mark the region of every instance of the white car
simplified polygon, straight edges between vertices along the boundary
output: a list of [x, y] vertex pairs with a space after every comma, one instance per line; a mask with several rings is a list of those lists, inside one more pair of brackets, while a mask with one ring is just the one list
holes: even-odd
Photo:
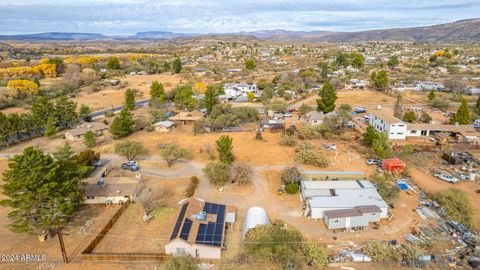
[[367, 165], [375, 165], [379, 163], [379, 160], [375, 159], [368, 159], [366, 162]]
[[456, 183], [460, 180], [459, 179], [447, 174], [441, 173], [435, 173], [434, 176], [444, 181], [451, 183]]

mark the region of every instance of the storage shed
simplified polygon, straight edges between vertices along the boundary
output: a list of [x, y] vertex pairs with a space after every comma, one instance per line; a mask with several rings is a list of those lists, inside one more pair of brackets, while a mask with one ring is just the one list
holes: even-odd
[[401, 173], [405, 170], [405, 163], [401, 160], [397, 158], [391, 158], [393, 159], [388, 159], [382, 160], [382, 169], [386, 171], [397, 171]]
[[255, 206], [248, 209], [244, 223], [243, 230], [243, 237], [244, 239], [246, 235], [249, 230], [261, 225], [269, 224], [269, 220], [265, 210], [261, 207]]

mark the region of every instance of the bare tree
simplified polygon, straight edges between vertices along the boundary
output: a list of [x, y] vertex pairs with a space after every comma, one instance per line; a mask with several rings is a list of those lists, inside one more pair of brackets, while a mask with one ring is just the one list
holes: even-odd
[[253, 175], [253, 171], [251, 167], [246, 163], [241, 161], [237, 161], [230, 166], [230, 179], [231, 183], [236, 183], [239, 185], [244, 185], [251, 182], [251, 179]]
[[140, 202], [144, 210], [144, 215], [147, 216], [151, 210], [157, 206], [162, 203], [164, 195], [164, 189], [158, 189], [154, 190], [150, 187], [148, 187], [144, 181], [140, 181], [137, 187], [136, 196], [136, 201]]

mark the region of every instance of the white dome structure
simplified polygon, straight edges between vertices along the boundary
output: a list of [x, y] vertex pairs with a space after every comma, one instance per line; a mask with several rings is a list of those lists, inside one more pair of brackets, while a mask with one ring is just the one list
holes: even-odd
[[243, 228], [243, 238], [245, 238], [245, 236], [248, 231], [249, 230], [254, 228], [260, 225], [269, 224], [269, 220], [267, 216], [266, 211], [261, 207], [256, 206], [249, 208], [246, 215]]

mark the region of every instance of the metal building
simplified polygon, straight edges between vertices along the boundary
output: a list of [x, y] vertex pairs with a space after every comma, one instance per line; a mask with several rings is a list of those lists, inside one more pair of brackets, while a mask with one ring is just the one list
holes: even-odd
[[249, 230], [261, 225], [269, 224], [269, 220], [265, 210], [261, 207], [256, 206], [249, 208], [246, 215], [243, 228], [243, 238], [245, 238], [245, 236], [248, 231]]

